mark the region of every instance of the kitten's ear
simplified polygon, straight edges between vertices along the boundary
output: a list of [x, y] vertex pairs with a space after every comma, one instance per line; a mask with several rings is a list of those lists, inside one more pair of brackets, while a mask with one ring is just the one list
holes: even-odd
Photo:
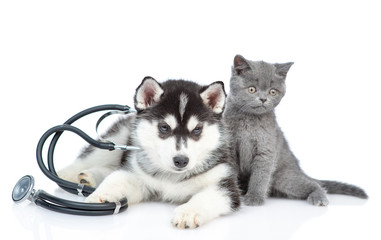
[[159, 101], [164, 91], [161, 85], [154, 78], [147, 76], [142, 81], [142, 82], [136, 90], [134, 101], [135, 103], [135, 107], [137, 111], [141, 111], [146, 109]]
[[274, 64], [274, 65], [276, 68], [276, 73], [281, 76], [285, 78], [286, 77], [288, 72], [290, 68], [294, 63], [292, 62], [287, 62], [289, 63], [279, 64]]
[[203, 87], [200, 91], [200, 95], [203, 101], [203, 103], [215, 113], [217, 114], [221, 114], [223, 112], [225, 104], [226, 95], [223, 82], [219, 81], [213, 83], [208, 86]]
[[242, 71], [250, 69], [250, 67], [247, 61], [244, 57], [240, 55], [236, 55], [234, 58], [234, 62], [233, 71], [238, 75], [242, 73]]

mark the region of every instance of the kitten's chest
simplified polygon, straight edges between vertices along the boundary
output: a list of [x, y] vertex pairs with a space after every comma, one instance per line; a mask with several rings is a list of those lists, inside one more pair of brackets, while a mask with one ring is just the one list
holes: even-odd
[[277, 127], [276, 123], [273, 119], [269, 118], [245, 118], [241, 119], [237, 119], [236, 124], [236, 138], [242, 143], [250, 144], [249, 143], [258, 145], [258, 144], [262, 145], [263, 144], [267, 145], [273, 143], [276, 137], [276, 131]]
[[270, 134], [275, 133], [276, 129], [276, 124], [274, 120], [270, 118], [256, 118], [252, 117], [254, 118], [247, 118], [237, 119], [237, 128], [240, 132], [261, 133], [266, 133]]

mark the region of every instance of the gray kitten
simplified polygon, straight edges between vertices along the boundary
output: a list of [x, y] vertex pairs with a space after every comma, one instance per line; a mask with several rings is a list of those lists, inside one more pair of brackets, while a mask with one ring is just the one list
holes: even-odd
[[324, 206], [328, 205], [327, 193], [350, 195], [366, 199], [367, 195], [362, 189], [355, 186], [334, 181], [325, 181], [313, 179], [305, 174], [301, 169], [296, 158], [291, 151], [285, 138], [276, 120], [274, 109], [280, 102], [286, 91], [285, 80], [288, 71], [293, 63], [271, 64], [261, 61], [250, 61], [237, 54], [234, 59], [234, 65], [232, 69], [232, 76], [230, 82], [230, 93], [228, 97], [224, 117], [232, 138], [232, 151], [235, 155], [239, 170], [239, 180], [244, 198], [244, 202], [248, 205], [263, 205], [267, 196], [279, 196], [297, 199], [305, 199], [313, 205]]

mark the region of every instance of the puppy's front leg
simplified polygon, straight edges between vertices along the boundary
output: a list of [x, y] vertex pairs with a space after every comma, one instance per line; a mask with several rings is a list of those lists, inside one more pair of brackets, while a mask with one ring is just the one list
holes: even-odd
[[222, 215], [227, 214], [233, 211], [231, 204], [232, 201], [227, 192], [223, 189], [216, 186], [210, 186], [195, 195], [186, 203], [180, 206], [175, 209], [174, 216], [172, 220], [172, 225], [179, 228], [194, 228], [198, 227], [215, 218]]
[[92, 194], [87, 197], [85, 201], [90, 203], [94, 203], [115, 202], [120, 200], [121, 198], [126, 197], [129, 204], [137, 203], [142, 201], [144, 197], [142, 190], [143, 188], [137, 179], [129, 172], [125, 170], [118, 170], [108, 175], [100, 185]]

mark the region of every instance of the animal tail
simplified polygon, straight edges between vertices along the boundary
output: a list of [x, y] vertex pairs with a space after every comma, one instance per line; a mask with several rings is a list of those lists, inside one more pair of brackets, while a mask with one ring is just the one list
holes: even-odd
[[327, 190], [327, 193], [332, 194], [340, 194], [353, 196], [358, 197], [363, 199], [367, 199], [369, 197], [368, 196], [364, 190], [356, 186], [349, 184], [339, 182], [335, 181], [320, 180], [318, 181], [323, 188]]

